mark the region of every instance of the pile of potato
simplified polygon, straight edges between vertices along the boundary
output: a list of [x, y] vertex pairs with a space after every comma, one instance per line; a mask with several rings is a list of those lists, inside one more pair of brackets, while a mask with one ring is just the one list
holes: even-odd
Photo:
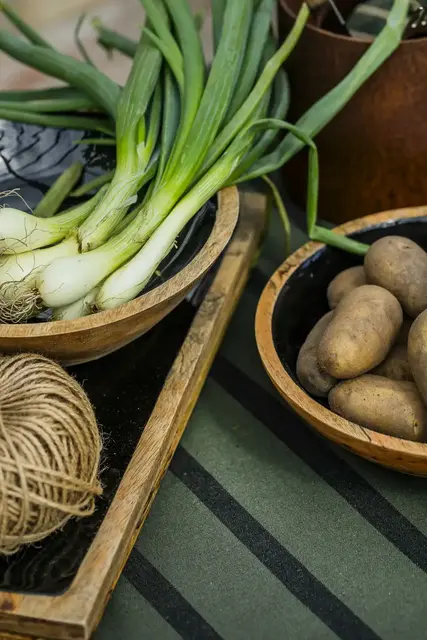
[[375, 242], [365, 256], [364, 265], [348, 269], [337, 275], [328, 287], [327, 296], [331, 311], [321, 318], [309, 334], [299, 353], [297, 363], [297, 375], [302, 386], [315, 397], [328, 397], [329, 407], [337, 414], [364, 427], [393, 436], [414, 441], [427, 441], [427, 253], [413, 241], [399, 236], [386, 236]]

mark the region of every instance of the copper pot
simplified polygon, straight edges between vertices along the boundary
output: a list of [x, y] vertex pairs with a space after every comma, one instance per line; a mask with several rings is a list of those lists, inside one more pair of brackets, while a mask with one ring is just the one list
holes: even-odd
[[[320, 156], [320, 215], [327, 220], [338, 223], [382, 210], [410, 206], [425, 205], [427, 201], [427, 182], [425, 178], [427, 166], [427, 37], [403, 42], [399, 48], [365, 84], [342, 111], [316, 138]], [[291, 85], [291, 109], [288, 119], [293, 123], [309, 107], [345, 77], [369, 46], [368, 42], [327, 31], [312, 23], [307, 26], [297, 46], [286, 65]], [[300, 152], [283, 170], [290, 195], [299, 204], [303, 204], [305, 199], [307, 164], [306, 152]], [[302, 0], [279, 0], [279, 28], [282, 39], [289, 32]], [[341, 1], [340, 8], [348, 11], [354, 3], [349, 0]]]

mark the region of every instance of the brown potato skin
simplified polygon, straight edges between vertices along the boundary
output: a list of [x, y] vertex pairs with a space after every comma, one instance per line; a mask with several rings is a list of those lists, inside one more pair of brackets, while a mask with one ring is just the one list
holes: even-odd
[[382, 287], [394, 294], [401, 304], [402, 308], [410, 317], [415, 318], [427, 308], [427, 254], [421, 247], [411, 240], [398, 236], [385, 236], [372, 244], [364, 260], [365, 271], [368, 282]]
[[418, 318], [413, 322], [408, 339], [408, 360], [415, 381], [425, 402], [427, 403], [427, 310], [418, 316]]
[[318, 397], [327, 397], [330, 390], [336, 383], [336, 379], [323, 372], [319, 368], [317, 358], [317, 350], [319, 342], [326, 328], [330, 323], [333, 316], [333, 311], [329, 312], [318, 321], [308, 335], [305, 342], [301, 348], [298, 355], [296, 368], [297, 376], [301, 384], [306, 391], [311, 394]]
[[356, 288], [367, 283], [365, 272], [363, 266], [356, 266], [347, 269], [338, 274], [330, 283], [327, 290], [327, 296], [330, 309], [335, 309], [344, 297], [346, 295], [351, 291]]
[[390, 292], [374, 285], [364, 285], [355, 289], [344, 298], [335, 310], [333, 319], [325, 331], [320, 341], [317, 354], [319, 366], [321, 370], [338, 379], [346, 379], [353, 378], [368, 372], [381, 363], [386, 357], [394, 343], [401, 328], [403, 317], [402, 309], [398, 301]]
[[396, 344], [391, 350], [385, 360], [377, 367], [370, 372], [374, 375], [382, 376], [392, 380], [409, 381], [413, 381], [413, 376], [409, 364], [407, 346], [400, 344]]
[[392, 436], [418, 442], [425, 441], [427, 434], [427, 409], [414, 382], [390, 380], [384, 377], [368, 374], [358, 378], [340, 383], [333, 388], [329, 395], [329, 404], [332, 411], [352, 422], [369, 429]]

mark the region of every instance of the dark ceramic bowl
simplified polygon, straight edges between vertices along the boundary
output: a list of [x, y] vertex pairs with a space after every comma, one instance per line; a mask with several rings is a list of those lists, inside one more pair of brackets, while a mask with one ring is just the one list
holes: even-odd
[[[263, 293], [258, 306], [256, 321], [256, 334], [259, 351], [265, 367], [272, 381], [286, 402], [307, 422], [323, 435], [359, 455], [380, 464], [411, 474], [427, 476], [427, 444], [411, 442], [381, 434], [361, 427], [340, 417], [329, 410], [326, 403], [321, 403], [310, 396], [301, 388], [296, 375], [296, 362], [298, 353], [308, 334], [318, 320], [329, 310], [326, 295], [327, 286], [334, 276], [346, 268], [363, 263], [361, 258], [318, 243], [311, 242], [305, 245], [287, 259], [271, 278]], [[396, 210], [373, 215], [349, 222], [335, 229], [340, 233], [349, 235], [363, 242], [370, 244], [384, 235], [402, 235], [415, 241], [427, 250], [427, 206], [414, 209]]]

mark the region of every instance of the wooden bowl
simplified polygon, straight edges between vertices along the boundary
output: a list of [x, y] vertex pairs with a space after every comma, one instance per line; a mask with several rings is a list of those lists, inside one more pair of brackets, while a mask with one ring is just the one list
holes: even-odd
[[[424, 115], [427, 102], [427, 83], [419, 80], [427, 76], [427, 37], [403, 42], [398, 49], [360, 89], [346, 106], [316, 138], [318, 144], [321, 176], [320, 195], [320, 213], [322, 217], [337, 224], [385, 209], [424, 205], [427, 201], [427, 182], [421, 179], [426, 161], [427, 120]], [[297, 46], [286, 64], [292, 91], [289, 121], [293, 122], [313, 104], [347, 75], [369, 46], [369, 42], [332, 33], [312, 23], [306, 27]], [[306, 152], [302, 151], [283, 170], [291, 197], [299, 204], [304, 204], [307, 175], [306, 164]], [[279, 26], [282, 39], [287, 35], [294, 21], [302, 0], [279, 0]], [[358, 0], [340, 0], [339, 8], [345, 14], [356, 4]]]
[[102, 312], [78, 320], [16, 325], [0, 325], [0, 352], [5, 353], [28, 352], [38, 352], [68, 365], [82, 363], [102, 357], [129, 343], [147, 332], [177, 306], [194, 286], [213, 265], [220, 256], [231, 238], [237, 222], [239, 213], [239, 196], [236, 187], [225, 189], [218, 194], [218, 207], [213, 228], [206, 243], [191, 261], [179, 272], [161, 285], [132, 301], [116, 309]]
[[[318, 243], [310, 242], [291, 255], [272, 276], [261, 297], [256, 314], [256, 335], [258, 347], [263, 363], [272, 381], [286, 402], [308, 423], [324, 436], [364, 458], [405, 473], [427, 476], [427, 444], [412, 442], [381, 434], [361, 427], [331, 412], [325, 403], [315, 400], [302, 389], [296, 377], [296, 361], [299, 350], [312, 327], [328, 309], [326, 295], [327, 285], [337, 273], [346, 268], [363, 262], [360, 258]], [[342, 234], [348, 234], [363, 242], [371, 243], [384, 235], [401, 235], [415, 240], [427, 250], [427, 206], [421, 208], [396, 210], [377, 214], [346, 223], [335, 230]]]

